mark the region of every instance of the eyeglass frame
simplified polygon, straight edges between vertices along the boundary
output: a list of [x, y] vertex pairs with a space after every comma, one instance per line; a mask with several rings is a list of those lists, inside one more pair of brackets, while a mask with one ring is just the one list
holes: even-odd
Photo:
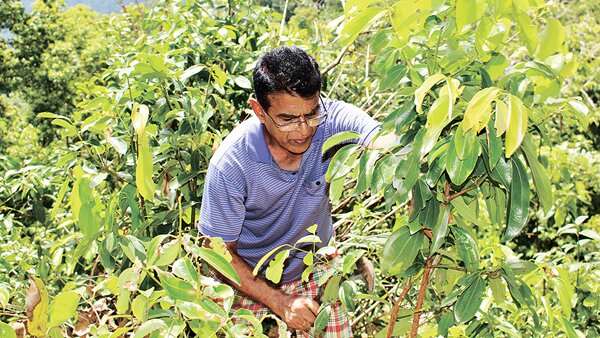
[[[302, 115], [297, 118], [303, 118], [303, 121], [290, 122], [285, 124], [278, 124], [270, 115], [261, 105], [261, 108], [265, 114], [269, 117], [275, 126], [282, 132], [292, 132], [299, 129], [302, 123], [306, 123], [308, 127], [315, 127], [320, 125], [324, 122], [328, 115], [328, 112], [325, 106], [321, 96], [319, 94], [319, 116], [309, 119], [308, 119]], [[287, 130], [283, 130], [280, 128], [285, 128], [288, 127], [294, 127], [293, 129]], [[318, 121], [318, 124], [311, 125], [312, 121]], [[324, 113], [320, 112], [322, 106]]]

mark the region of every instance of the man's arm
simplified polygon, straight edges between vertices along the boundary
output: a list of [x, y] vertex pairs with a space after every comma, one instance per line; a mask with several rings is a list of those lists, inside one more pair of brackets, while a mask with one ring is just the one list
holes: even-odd
[[304, 330], [309, 328], [314, 322], [319, 308], [319, 304], [309, 297], [289, 295], [277, 288], [272, 286], [260, 276], [253, 276], [252, 269], [237, 253], [237, 242], [230, 242], [225, 244], [232, 257], [231, 264], [239, 275], [241, 283], [240, 285], [228, 280], [228, 284], [244, 294], [263, 304], [270, 309], [284, 321], [290, 328]]

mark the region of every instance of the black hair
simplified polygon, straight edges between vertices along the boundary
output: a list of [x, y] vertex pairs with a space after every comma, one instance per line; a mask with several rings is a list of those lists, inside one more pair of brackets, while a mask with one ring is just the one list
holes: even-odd
[[275, 49], [264, 54], [260, 57], [255, 67], [253, 75], [253, 85], [256, 98], [264, 110], [269, 110], [270, 104], [267, 98], [268, 94], [285, 93], [307, 99], [314, 97], [321, 89], [321, 78], [319, 68], [314, 58], [303, 50], [295, 46], [290, 47], [283, 47]]

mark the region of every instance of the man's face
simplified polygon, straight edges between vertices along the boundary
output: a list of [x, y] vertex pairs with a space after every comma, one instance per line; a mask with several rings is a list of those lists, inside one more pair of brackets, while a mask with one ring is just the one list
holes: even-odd
[[[271, 105], [267, 111], [263, 110], [256, 100], [251, 100], [251, 104], [261, 122], [265, 125], [267, 132], [266, 136], [272, 144], [292, 154], [301, 154], [307, 151], [318, 126], [310, 127], [304, 120], [317, 117], [319, 113], [319, 96], [318, 94], [311, 98], [307, 99], [285, 93], [269, 94], [268, 99]], [[287, 129], [291, 127], [281, 127], [294, 122], [303, 122], [295, 124], [291, 131], [283, 131], [280, 129]]]

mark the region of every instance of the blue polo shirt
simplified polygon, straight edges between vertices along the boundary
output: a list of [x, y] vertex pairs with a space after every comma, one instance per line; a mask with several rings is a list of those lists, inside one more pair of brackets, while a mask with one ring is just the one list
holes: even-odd
[[[329, 117], [317, 129], [308, 150], [303, 155], [299, 172], [292, 172], [280, 169], [272, 157], [264, 136], [264, 127], [255, 116], [241, 123], [228, 135], [210, 160], [204, 187], [199, 224], [200, 233], [212, 237], [220, 237], [226, 242], [237, 241], [238, 254], [253, 268], [263, 256], [273, 249], [283, 244], [293, 244], [308, 233], [306, 229], [314, 224], [318, 225], [317, 234], [323, 242], [317, 248], [326, 245], [334, 234], [331, 217], [327, 183], [324, 177], [331, 159], [322, 156], [322, 145], [327, 138], [342, 131], [354, 131], [363, 135], [357, 142], [364, 145], [368, 144], [378, 131], [380, 124], [359, 108], [341, 101], [323, 100]], [[292, 251], [286, 262], [281, 282], [285, 283], [299, 279], [304, 268], [302, 260], [305, 254], [299, 251]], [[267, 264], [260, 270], [263, 275]]]

